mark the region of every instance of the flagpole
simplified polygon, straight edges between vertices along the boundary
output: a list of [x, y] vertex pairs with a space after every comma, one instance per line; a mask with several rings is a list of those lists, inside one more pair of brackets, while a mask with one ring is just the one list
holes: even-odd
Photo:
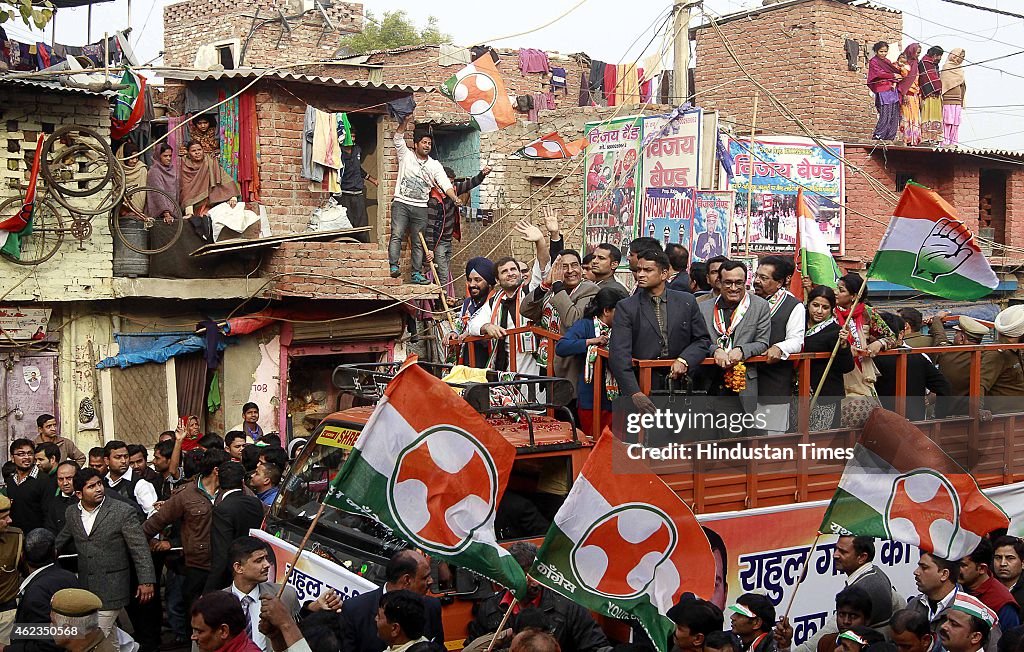
[[291, 563], [286, 569], [284, 576], [280, 581], [280, 587], [276, 597], [280, 599], [288, 583], [289, 578], [299, 561], [302, 553], [309, 539], [325, 509], [326, 503], [322, 502], [316, 514], [310, 524], [305, 534], [298, 547]]
[[808, 554], [804, 561], [801, 572], [795, 585], [782, 618], [787, 619], [794, 603], [796, 594], [803, 580], [805, 579], [810, 562], [816, 550], [816, 546], [822, 535], [819, 531], [811, 546]]
[[507, 622], [511, 615], [513, 610], [517, 604], [517, 598], [513, 597], [513, 598], [489, 644], [485, 652], [492, 652], [497, 640], [502, 632], [504, 631]]
[[744, 255], [749, 257], [750, 233], [752, 218], [751, 214], [752, 202], [754, 167], [753, 160], [755, 145], [755, 131], [757, 119], [759, 96], [759, 92], [755, 90], [751, 123], [750, 142], [750, 150], [751, 164], [750, 169], [751, 173], [748, 179], [748, 190], [747, 195], [746, 218], [745, 241]]
[[[808, 410], [812, 410], [819, 396], [829, 372], [837, 354], [843, 338], [837, 338], [836, 342], [821, 378], [811, 399]], [[864, 280], [851, 306], [850, 311], [851, 318], [854, 311], [861, 299], [866, 288], [871, 269], [870, 265], [866, 272]], [[847, 320], [847, 324], [844, 324], [844, 329], [851, 320]]]

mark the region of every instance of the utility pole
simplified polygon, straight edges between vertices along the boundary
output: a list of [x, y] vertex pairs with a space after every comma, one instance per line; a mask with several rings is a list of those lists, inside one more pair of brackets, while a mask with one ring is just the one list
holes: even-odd
[[690, 9], [694, 0], [674, 0], [674, 25], [673, 29], [674, 37], [673, 57], [674, 61], [674, 69], [672, 89], [672, 105], [678, 105], [684, 103], [690, 94], [688, 80], [689, 57], [690, 53], [689, 32]]

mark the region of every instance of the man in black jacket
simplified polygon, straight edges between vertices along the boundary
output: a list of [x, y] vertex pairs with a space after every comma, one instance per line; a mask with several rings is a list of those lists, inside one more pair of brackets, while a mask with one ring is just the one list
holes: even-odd
[[[424, 234], [427, 245], [426, 256], [428, 263], [434, 263], [439, 278], [435, 280], [438, 285], [446, 286], [452, 254], [452, 239], [461, 239], [461, 226], [459, 208], [454, 201], [442, 193], [435, 190], [428, 201], [427, 210], [427, 223]], [[457, 181], [453, 170], [445, 165], [444, 170], [452, 185], [456, 196], [464, 194], [481, 184], [491, 171], [490, 167], [486, 166], [476, 175], [470, 178]]]
[[692, 294], [691, 279], [688, 272], [689, 260], [689, 252], [685, 246], [677, 243], [671, 243], [665, 246], [665, 252], [668, 258], [670, 267], [670, 274], [667, 284], [670, 289]]
[[[19, 605], [16, 611], [15, 622], [22, 624], [49, 624], [51, 620], [51, 599], [56, 592], [68, 588], [82, 588], [75, 574], [61, 568], [56, 564], [55, 535], [46, 529], [37, 529], [26, 536], [24, 546], [24, 562], [30, 573], [21, 584]], [[15, 639], [6, 649], [10, 652], [56, 652], [61, 649], [50, 640]]]
[[[666, 256], [661, 250], [649, 249], [636, 254], [638, 292], [617, 304], [609, 347], [609, 364], [623, 397], [631, 397], [636, 408], [642, 411], [652, 411], [656, 408], [649, 398], [641, 392], [632, 364], [633, 359], [653, 359], [674, 360], [669, 375], [675, 378], [683, 377], [696, 369], [707, 355], [711, 343], [706, 324], [692, 295], [668, 289], [666, 285], [669, 264]], [[655, 387], [663, 381], [664, 376], [655, 374], [653, 380]]]
[[205, 589], [207, 591], [220, 589], [231, 584], [231, 572], [228, 556], [229, 548], [238, 537], [248, 536], [250, 529], [259, 529], [264, 516], [263, 504], [258, 497], [246, 494], [243, 490], [245, 470], [239, 462], [228, 461], [218, 467], [220, 486], [220, 501], [214, 506], [211, 536], [211, 566]]
[[[588, 610], [549, 590], [528, 577], [527, 598], [513, 607], [513, 616], [507, 624], [509, 629], [517, 630], [516, 621], [520, 612], [532, 607], [541, 611], [546, 615], [553, 634], [558, 640], [562, 652], [604, 652], [611, 648], [609, 641]], [[480, 602], [474, 609], [474, 620], [468, 625], [469, 641], [496, 631], [512, 602], [513, 596], [504, 590]], [[509, 548], [509, 552], [526, 573], [531, 569], [537, 553], [537, 546], [529, 542], [516, 542]]]
[[46, 484], [37, 477], [38, 469], [35, 463], [35, 445], [30, 439], [20, 438], [14, 440], [9, 447], [10, 458], [15, 465], [15, 474], [7, 486], [7, 496], [12, 500], [11, 517], [13, 525], [25, 532], [44, 526], [46, 497]]
[[385, 587], [344, 600], [340, 614], [343, 623], [344, 641], [341, 649], [363, 652], [383, 652], [389, 645], [378, 635], [377, 620], [378, 611], [383, 594], [406, 589], [422, 596], [426, 615], [426, 625], [424, 633], [427, 639], [440, 646], [444, 646], [444, 636], [440, 600], [426, 595], [431, 583], [430, 562], [422, 553], [411, 550], [404, 550], [395, 554], [389, 561], [385, 570]]
[[[930, 391], [938, 397], [946, 397], [952, 394], [950, 383], [927, 355], [922, 353], [906, 353], [906, 418], [911, 421], [920, 421], [926, 418], [926, 394]], [[880, 373], [874, 384], [882, 406], [889, 410], [895, 410], [895, 402], [897, 382], [897, 356], [879, 356], [874, 359]], [[880, 316], [893, 333], [897, 333], [897, 345], [904, 350], [911, 350], [903, 343], [904, 319], [894, 313], [884, 312]], [[936, 417], [946, 417], [949, 403], [940, 399], [936, 403]]]

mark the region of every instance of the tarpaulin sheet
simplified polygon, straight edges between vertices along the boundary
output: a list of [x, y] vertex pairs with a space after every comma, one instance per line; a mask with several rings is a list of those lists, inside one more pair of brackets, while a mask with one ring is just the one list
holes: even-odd
[[[205, 338], [190, 332], [163, 332], [159, 333], [116, 333], [114, 337], [119, 346], [119, 354], [100, 361], [96, 366], [100, 369], [116, 367], [124, 368], [149, 362], [164, 363], [173, 357], [205, 350]], [[223, 351], [223, 344], [217, 348]]]

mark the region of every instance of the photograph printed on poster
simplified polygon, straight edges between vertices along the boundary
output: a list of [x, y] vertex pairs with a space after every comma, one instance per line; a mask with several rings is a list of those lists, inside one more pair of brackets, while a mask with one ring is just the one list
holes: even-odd
[[644, 228], [641, 235], [652, 237], [662, 243], [663, 248], [671, 243], [681, 244], [689, 250], [690, 246], [695, 203], [694, 199], [695, 193], [694, 188], [646, 188], [641, 212], [645, 217]]
[[705, 261], [712, 257], [720, 255], [728, 255], [730, 250], [730, 224], [732, 217], [733, 193], [729, 191], [698, 191], [696, 196], [691, 257], [692, 262]]
[[834, 252], [842, 253], [844, 228], [843, 202], [844, 172], [840, 158], [843, 154], [843, 143], [826, 141], [824, 147], [807, 138], [787, 137], [757, 137], [752, 147], [748, 139], [730, 139], [730, 152], [734, 159], [734, 176], [729, 185], [735, 190], [735, 216], [732, 232], [734, 250], [744, 251], [748, 241], [747, 225], [749, 220], [749, 250], [760, 253], [771, 252], [785, 253], [794, 251], [797, 238], [796, 200], [798, 191], [803, 187], [805, 196], [818, 202], [817, 226]]
[[610, 243], [624, 250], [635, 236], [637, 220], [637, 179], [641, 130], [639, 117], [630, 119], [587, 125], [587, 137], [590, 144], [587, 150], [587, 167], [585, 193], [586, 219], [586, 243], [588, 252], [599, 243]]

